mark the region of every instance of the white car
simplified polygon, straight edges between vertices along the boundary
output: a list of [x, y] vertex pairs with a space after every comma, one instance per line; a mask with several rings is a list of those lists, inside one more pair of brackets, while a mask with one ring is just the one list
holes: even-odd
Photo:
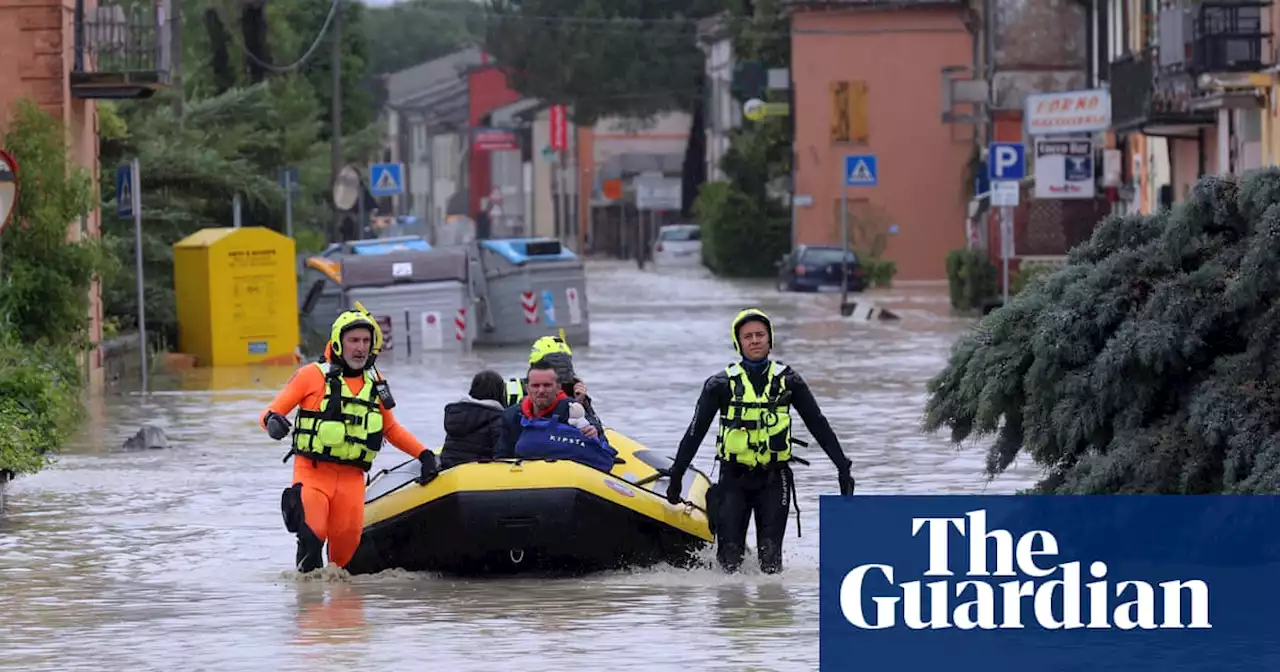
[[695, 224], [662, 225], [653, 246], [651, 257], [655, 266], [698, 266], [702, 264], [700, 227]]

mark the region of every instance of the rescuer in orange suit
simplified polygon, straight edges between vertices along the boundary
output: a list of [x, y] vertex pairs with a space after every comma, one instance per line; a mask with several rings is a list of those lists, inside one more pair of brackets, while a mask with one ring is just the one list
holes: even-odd
[[[294, 455], [293, 485], [283, 491], [282, 510], [286, 529], [298, 535], [297, 570], [304, 573], [323, 567], [322, 552], [326, 539], [329, 544], [329, 563], [345, 568], [359, 546], [364, 518], [365, 478], [384, 439], [422, 463], [419, 483], [426, 484], [439, 472], [436, 456], [392, 415], [395, 404], [385, 380], [372, 367], [381, 344], [381, 330], [366, 312], [354, 310], [340, 314], [333, 324], [324, 360], [301, 367], [260, 417], [260, 425], [277, 441], [292, 433], [292, 446], [285, 460]], [[293, 425], [285, 416], [297, 408]]]

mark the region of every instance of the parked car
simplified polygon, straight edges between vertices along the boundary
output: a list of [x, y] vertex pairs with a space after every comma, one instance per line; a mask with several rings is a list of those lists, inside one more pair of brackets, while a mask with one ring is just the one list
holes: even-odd
[[702, 264], [700, 227], [695, 224], [674, 224], [661, 226], [654, 242], [651, 257], [655, 266], [698, 266]]
[[780, 291], [840, 291], [843, 262], [847, 258], [848, 266], [847, 286], [849, 291], [863, 291], [865, 283], [857, 254], [837, 246], [818, 246], [800, 245], [775, 264], [778, 268], [777, 287]]

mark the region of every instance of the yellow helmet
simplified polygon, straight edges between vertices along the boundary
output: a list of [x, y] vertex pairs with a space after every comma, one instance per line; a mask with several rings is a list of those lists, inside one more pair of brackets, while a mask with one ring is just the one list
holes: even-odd
[[546, 356], [552, 354], [557, 354], [572, 355], [572, 352], [567, 343], [561, 338], [557, 336], [545, 336], [538, 339], [533, 343], [529, 356], [529, 363], [532, 364], [541, 360]]
[[771, 319], [761, 310], [754, 308], [750, 308], [739, 312], [732, 322], [731, 331], [731, 338], [736, 351], [740, 354], [743, 354], [738, 335], [740, 327], [745, 323], [749, 321], [759, 321], [764, 323], [769, 336], [769, 346], [772, 351], [774, 344], [774, 336]]
[[[376, 321], [366, 312], [358, 310], [349, 310], [340, 314], [332, 323], [329, 348], [333, 357], [341, 357], [342, 353], [341, 341], [344, 334], [352, 329], [359, 328], [368, 328], [372, 331], [373, 344], [371, 355], [375, 356], [380, 352], [383, 342], [383, 336], [380, 328]], [[374, 360], [371, 356], [369, 364]]]

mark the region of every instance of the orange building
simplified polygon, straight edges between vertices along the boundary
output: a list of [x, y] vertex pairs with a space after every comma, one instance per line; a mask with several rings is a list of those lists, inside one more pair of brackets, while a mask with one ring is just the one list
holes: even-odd
[[[129, 13], [117, 6], [100, 6], [93, 0], [0, 0], [0, 82], [0, 122], [7, 115], [16, 101], [27, 97], [65, 124], [72, 162], [91, 170], [97, 183], [99, 135], [96, 99], [146, 98], [167, 81], [168, 32], [163, 4]], [[102, 308], [99, 288], [95, 283], [90, 301], [91, 339], [98, 343], [102, 337]], [[82, 222], [69, 222], [69, 237], [100, 235], [100, 212], [95, 210]], [[95, 387], [103, 383], [102, 352], [99, 348], [88, 359], [89, 384]]]
[[[948, 67], [972, 64], [975, 38], [964, 22], [966, 4], [937, 2], [915, 7], [898, 3], [880, 8], [871, 2], [784, 0], [792, 19], [792, 82], [795, 104], [795, 193], [802, 206], [796, 207], [796, 244], [840, 244], [840, 220], [845, 155], [875, 155], [877, 185], [847, 187], [850, 227], [859, 215], [887, 236], [883, 257], [898, 264], [897, 281], [945, 281], [945, 258], [949, 251], [965, 246], [966, 170], [974, 145], [972, 130], [942, 121], [941, 72]], [[851, 227], [851, 241], [858, 245], [860, 231]]]

